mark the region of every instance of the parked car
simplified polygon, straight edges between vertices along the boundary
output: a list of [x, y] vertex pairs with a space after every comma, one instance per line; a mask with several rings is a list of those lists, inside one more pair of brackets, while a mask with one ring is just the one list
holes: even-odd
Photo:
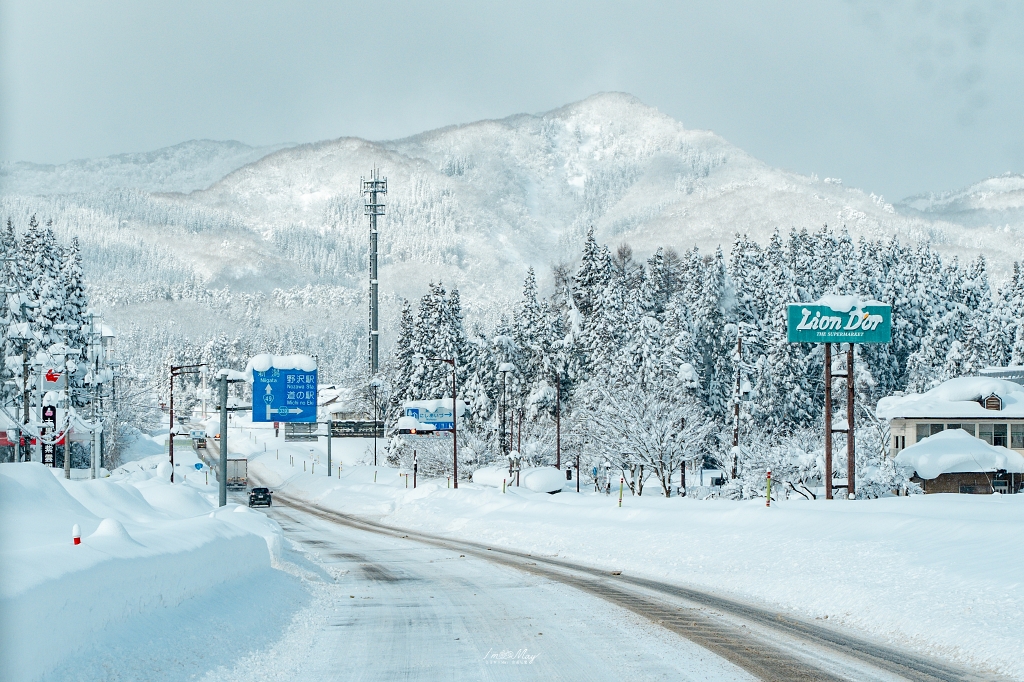
[[249, 494], [249, 507], [260, 506], [271, 506], [272, 502], [272, 491], [264, 487], [258, 487], [251, 490]]

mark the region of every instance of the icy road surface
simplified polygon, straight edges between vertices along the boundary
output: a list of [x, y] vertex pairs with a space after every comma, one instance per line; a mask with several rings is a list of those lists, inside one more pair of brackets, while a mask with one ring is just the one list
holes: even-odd
[[268, 513], [283, 526], [286, 536], [306, 550], [324, 575], [309, 579], [315, 599], [297, 618], [284, 637], [266, 650], [247, 656], [229, 670], [211, 671], [206, 680], [457, 680], [541, 679], [546, 680], [753, 680], [747, 673], [702, 648], [619, 607], [556, 582], [459, 553], [337, 525], [295, 509], [274, 506]]

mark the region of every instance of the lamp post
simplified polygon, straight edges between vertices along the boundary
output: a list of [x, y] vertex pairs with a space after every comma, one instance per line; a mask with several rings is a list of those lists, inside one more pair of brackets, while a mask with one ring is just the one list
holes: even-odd
[[507, 455], [505, 439], [506, 418], [507, 410], [507, 402], [506, 379], [507, 373], [514, 370], [514, 364], [506, 362], [498, 365], [498, 370], [502, 375], [502, 394], [500, 403], [499, 444], [499, 453], [502, 459], [507, 459]]
[[453, 437], [453, 474], [454, 488], [458, 489], [457, 456], [457, 390], [456, 363], [454, 358], [427, 358], [428, 360], [442, 362], [451, 365], [452, 371], [452, 395], [453, 423], [452, 427]]
[[556, 469], [560, 469], [560, 374], [556, 370], [555, 374], [556, 392]]
[[175, 436], [174, 415], [173, 382], [175, 376], [200, 373], [200, 367], [206, 367], [206, 363], [198, 363], [198, 364], [175, 366], [170, 366], [170, 394], [169, 417], [169, 458], [171, 466], [171, 482], [174, 483], [174, 434]]

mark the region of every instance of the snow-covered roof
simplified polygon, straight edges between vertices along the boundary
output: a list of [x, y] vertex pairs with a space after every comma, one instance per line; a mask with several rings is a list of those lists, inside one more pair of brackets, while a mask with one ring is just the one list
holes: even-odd
[[419, 422], [415, 417], [404, 416], [397, 419], [396, 428], [400, 431], [434, 431], [436, 426]]
[[[950, 418], [961, 419], [1024, 418], [1024, 386], [1005, 380], [987, 377], [959, 377], [947, 381], [923, 394], [887, 397], [880, 400], [876, 409], [876, 415], [881, 419], [910, 418]], [[1002, 400], [1002, 410], [988, 410], [979, 402], [994, 394]]]
[[847, 313], [853, 310], [860, 310], [867, 306], [886, 306], [888, 304], [874, 300], [864, 300], [855, 295], [843, 295], [829, 294], [822, 297], [810, 305], [826, 306], [839, 313]]
[[1007, 380], [1016, 383], [1024, 385], [1024, 365], [1011, 365], [1003, 367], [987, 367], [979, 371], [982, 376]]
[[897, 464], [914, 469], [922, 479], [933, 479], [944, 473], [977, 472], [991, 472], [1001, 470], [1016, 473], [1024, 473], [1024, 456], [1004, 447], [993, 446], [961, 429], [950, 429], [931, 436], [901, 451], [895, 459]]
[[[403, 403], [403, 411], [411, 408], [431, 412], [435, 412], [441, 409], [452, 410], [452, 399], [448, 398], [443, 399], [410, 401]], [[458, 416], [462, 417], [467, 408], [467, 404], [462, 400], [458, 400]]]

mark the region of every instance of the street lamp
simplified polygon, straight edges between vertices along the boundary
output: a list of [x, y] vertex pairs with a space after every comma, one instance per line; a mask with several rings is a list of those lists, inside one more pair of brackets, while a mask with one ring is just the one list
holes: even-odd
[[500, 420], [499, 433], [500, 455], [503, 459], [507, 457], [505, 446], [505, 430], [507, 407], [506, 376], [508, 372], [516, 370], [512, 362], [499, 363], [498, 371], [502, 374], [502, 393], [500, 405]]
[[174, 483], [174, 437], [175, 433], [174, 418], [173, 381], [174, 377], [186, 374], [198, 374], [201, 370], [197, 368], [207, 367], [206, 363], [198, 363], [198, 364], [175, 366], [170, 366], [170, 395], [169, 418], [169, 456], [171, 467], [171, 483]]
[[458, 489], [457, 456], [457, 392], [456, 363], [454, 358], [427, 358], [428, 360], [433, 361], [443, 362], [451, 365], [452, 371], [453, 429], [453, 472], [454, 488]]

